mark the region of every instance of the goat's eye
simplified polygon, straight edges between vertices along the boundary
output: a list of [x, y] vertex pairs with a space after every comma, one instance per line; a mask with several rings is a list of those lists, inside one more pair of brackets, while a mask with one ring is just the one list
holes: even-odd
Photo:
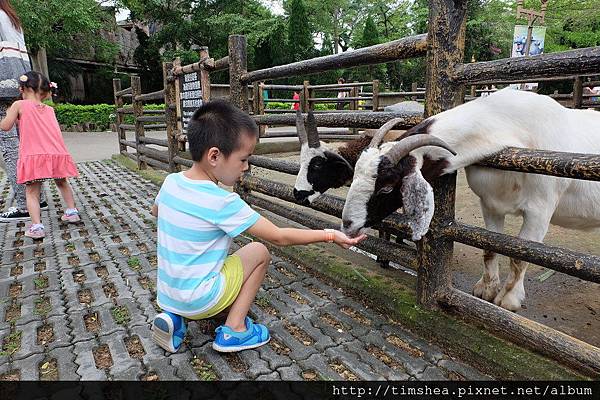
[[388, 194], [392, 192], [393, 191], [393, 187], [391, 186], [383, 186], [378, 192], [378, 194]]

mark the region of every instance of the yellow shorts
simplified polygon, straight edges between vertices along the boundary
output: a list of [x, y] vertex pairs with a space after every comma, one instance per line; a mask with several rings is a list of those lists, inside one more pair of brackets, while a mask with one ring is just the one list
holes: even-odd
[[221, 272], [225, 278], [225, 289], [220, 299], [212, 308], [205, 312], [194, 316], [186, 317], [186, 318], [194, 320], [204, 319], [212, 317], [218, 314], [230, 306], [236, 299], [240, 291], [243, 281], [243, 268], [241, 260], [239, 256], [235, 254], [232, 254], [225, 259]]

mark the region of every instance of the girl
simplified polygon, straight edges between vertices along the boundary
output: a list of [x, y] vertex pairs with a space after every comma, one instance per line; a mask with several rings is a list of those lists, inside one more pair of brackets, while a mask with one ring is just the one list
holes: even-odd
[[42, 181], [49, 179], [54, 180], [67, 206], [66, 210], [61, 220], [68, 222], [77, 222], [81, 219], [74, 203], [73, 192], [66, 178], [78, 176], [78, 171], [71, 157], [66, 148], [53, 108], [41, 102], [52, 94], [49, 80], [39, 72], [30, 71], [23, 75], [19, 79], [20, 90], [23, 100], [16, 101], [7, 112], [6, 116], [0, 123], [0, 130], [9, 131], [18, 119], [20, 135], [19, 156], [17, 167], [17, 182], [26, 185], [26, 196], [27, 208], [33, 223], [24, 235], [36, 239], [43, 238], [45, 234], [40, 215], [40, 194]]

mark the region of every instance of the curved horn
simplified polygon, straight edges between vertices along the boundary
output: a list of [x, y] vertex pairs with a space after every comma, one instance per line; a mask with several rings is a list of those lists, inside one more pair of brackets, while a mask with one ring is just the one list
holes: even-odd
[[308, 136], [308, 146], [311, 148], [316, 148], [320, 147], [320, 143], [319, 136], [317, 128], [316, 120], [312, 111], [310, 109], [307, 116], [306, 125], [306, 129]]
[[307, 133], [305, 128], [304, 119], [302, 114], [300, 110], [296, 110], [296, 125], [298, 137], [301, 145], [302, 145], [308, 141]]
[[395, 118], [390, 120], [383, 125], [378, 130], [374, 135], [369, 145], [369, 147], [373, 148], [377, 148], [385, 136], [393, 127], [399, 123], [405, 120], [402, 118]]
[[418, 134], [416, 135], [410, 136], [401, 140], [394, 145], [385, 156], [390, 160], [393, 165], [395, 165], [412, 151], [418, 148], [426, 146], [433, 146], [440, 147], [445, 149], [454, 155], [457, 153], [447, 144], [442, 140], [429, 134]]

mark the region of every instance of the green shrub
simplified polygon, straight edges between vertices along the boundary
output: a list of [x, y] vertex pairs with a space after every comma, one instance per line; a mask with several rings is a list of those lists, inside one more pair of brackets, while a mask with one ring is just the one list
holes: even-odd
[[[87, 125], [91, 130], [102, 131], [110, 129], [110, 124], [115, 121], [116, 107], [110, 104], [83, 105], [65, 104], [60, 104], [48, 103], [54, 108], [58, 123], [68, 130], [73, 129], [78, 125]], [[143, 106], [145, 110], [164, 109], [164, 104], [147, 104]], [[124, 123], [133, 124], [134, 120], [132, 114], [125, 114]]]
[[[292, 103], [272, 102], [266, 104], [266, 108], [269, 109], [276, 109], [291, 110], [292, 108]], [[325, 110], [336, 110], [335, 103], [325, 103], [323, 104], [316, 104], [314, 108], [316, 110], [320, 110], [318, 111]]]

